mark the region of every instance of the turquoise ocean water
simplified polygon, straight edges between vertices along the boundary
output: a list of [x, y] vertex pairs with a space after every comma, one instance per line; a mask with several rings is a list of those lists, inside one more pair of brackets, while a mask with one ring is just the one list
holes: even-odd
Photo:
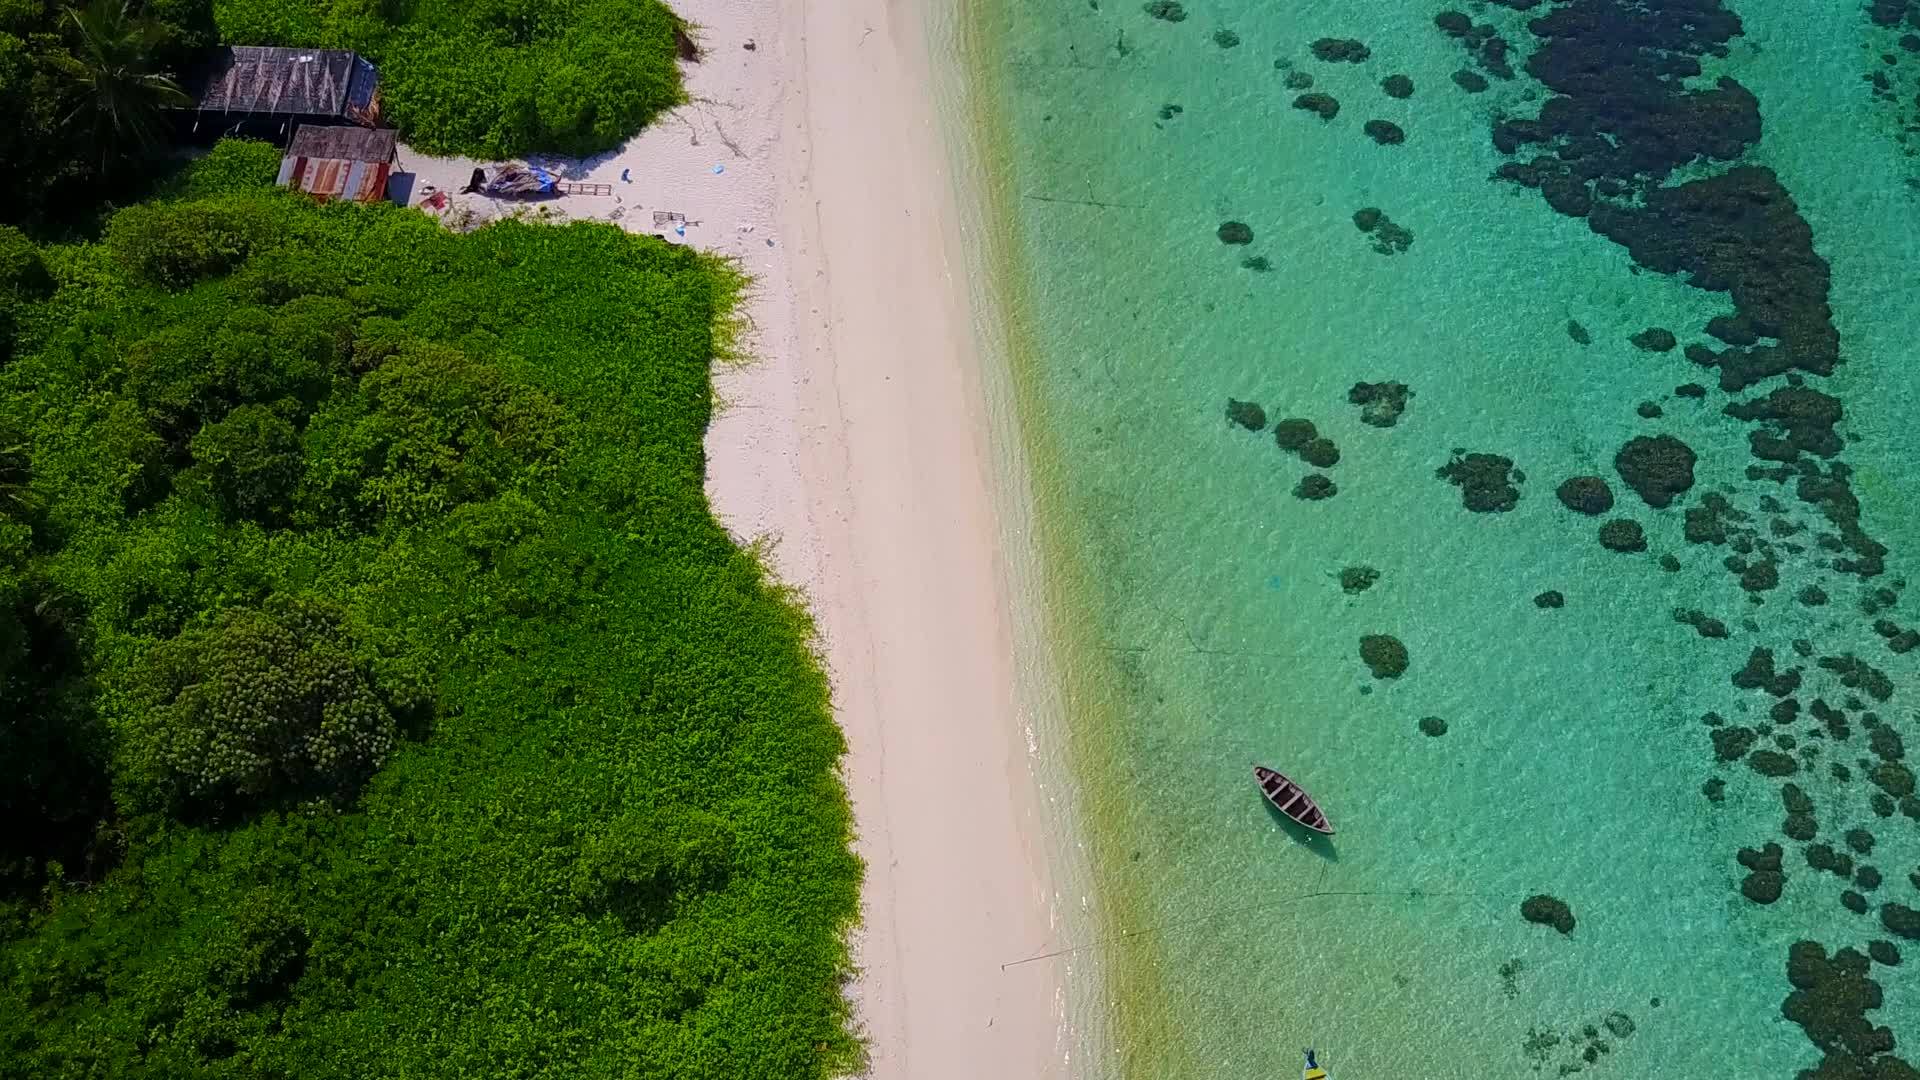
[[[1064, 927], [1078, 1076], [1224, 1078], [1292, 1074], [1300, 1045], [1318, 1045], [1337, 1077], [1637, 1075], [1792, 1077], [1900, 1076], [1893, 1055], [1920, 1062], [1920, 945], [1885, 926], [1888, 904], [1920, 908], [1920, 801], [1896, 799], [1920, 752], [1920, 649], [1898, 653], [1920, 612], [1904, 581], [1920, 571], [1920, 166], [1907, 144], [1920, 101], [1920, 7], [1765, 3], [1461, 5], [1455, 11], [1505, 41], [1512, 79], [1435, 24], [1442, 5], [1192, 0], [1174, 22], [1125, 0], [1054, 0], [973, 10], [969, 34], [996, 177], [993, 223], [1018, 324], [1009, 346], [1032, 477], [1064, 705], [1045, 737], [1067, 747], [1086, 841], [1085, 872], [1065, 889], [1089, 901]], [[1689, 284], [1493, 171], [1544, 151], [1502, 154], [1490, 133], [1499, 119], [1534, 117], [1554, 93], [1526, 67], [1553, 13], [1607, 16], [1559, 24], [1598, 57], [1687, 55], [1684, 30], [1730, 13], [1740, 24], [1684, 88], [1730, 77], [1756, 98], [1761, 135], [1733, 160], [1688, 160], [1666, 176], [1632, 175], [1607, 198], [1630, 213], [1738, 166], [1765, 168], [1792, 201], [1753, 236], [1746, 298]], [[1793, 379], [1839, 403], [1843, 419], [1750, 423], [1721, 410], [1790, 386], [1783, 372], [1723, 390], [1718, 369], [1629, 342], [1648, 327], [1718, 350], [1707, 321], [1755, 308], [1803, 220], [1831, 287], [1788, 303], [1838, 334], [1839, 367]], [[1613, 462], [1629, 438], [1678, 438], [1697, 456], [1692, 485], [1663, 510], [1642, 501]], [[1502, 455], [1523, 475], [1512, 510], [1475, 513], [1437, 472], [1455, 450]], [[1267, 810], [1248, 775], [1254, 760], [1288, 771], [1318, 797], [1340, 832], [1308, 843]], [[1648, 146], [1632, 115], [1657, 108], [1618, 77], [1584, 99], [1613, 118], [1600, 152]], [[1751, 474], [1750, 432], [1809, 434], [1785, 482]], [[1347, 392], [1360, 381], [1405, 383], [1413, 394], [1395, 426], [1369, 426]], [[1338, 447], [1338, 463], [1317, 471], [1275, 441], [1279, 418], [1307, 418]], [[1748, 899], [1739, 851], [1780, 844], [1777, 901]], [[1554, 489], [1576, 474], [1605, 478], [1616, 504], [1603, 518], [1569, 511]], [[1738, 516], [1724, 543], [1687, 541], [1685, 514], [1716, 495]], [[1400, 639], [1411, 661], [1400, 678], [1374, 679], [1358, 653], [1369, 633]], [[1787, 1018], [1789, 948], [1804, 940], [1842, 959], [1801, 965], [1803, 1024]], [[1577, 922], [1567, 935], [1522, 919], [1521, 902], [1538, 893], [1564, 900]], [[1353, 217], [1369, 207], [1412, 234], [1403, 252], [1381, 253]], [[1800, 685], [1742, 688], [1732, 679], [1758, 647]], [[1719, 240], [1654, 218], [1646, 234], [1692, 257]], [[1807, 474], [1828, 478], [1827, 509], [1858, 499], [1855, 531], [1801, 496]], [[1646, 551], [1610, 552], [1597, 533], [1613, 517], [1640, 524]], [[1739, 129], [1739, 110], [1681, 126], [1681, 144]], [[1363, 41], [1363, 62], [1316, 58], [1319, 38]], [[1810, 843], [1848, 855], [1852, 877], [1810, 867]], [[1260, 433], [1227, 422], [1230, 397], [1264, 407]], [[1315, 470], [1338, 485], [1329, 500], [1291, 494]], [[1338, 573], [1354, 565], [1379, 571], [1366, 591], [1344, 591]], [[1332, 120], [1293, 106], [1302, 92], [1338, 101]], [[1675, 609], [1719, 620], [1725, 636], [1703, 637]], [[1364, 125], [1393, 122], [1405, 141], [1380, 146]], [[1248, 226], [1251, 244], [1222, 243], [1224, 222]], [[1465, 68], [1490, 84], [1471, 94], [1450, 77]], [[1411, 97], [1382, 89], [1395, 73], [1411, 78]]]

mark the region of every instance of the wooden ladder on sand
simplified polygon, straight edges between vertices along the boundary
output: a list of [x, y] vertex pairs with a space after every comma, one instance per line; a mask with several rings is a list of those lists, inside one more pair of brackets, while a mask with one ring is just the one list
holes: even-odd
[[612, 185], [605, 183], [594, 183], [562, 181], [555, 186], [560, 193], [568, 195], [579, 195], [610, 196], [613, 192]]

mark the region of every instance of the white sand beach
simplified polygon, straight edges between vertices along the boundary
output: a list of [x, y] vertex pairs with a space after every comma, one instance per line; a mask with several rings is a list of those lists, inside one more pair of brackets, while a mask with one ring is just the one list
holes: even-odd
[[[603, 219], [737, 257], [754, 278], [746, 365], [720, 373], [721, 409], [709, 433], [709, 493], [720, 516], [741, 541], [770, 538], [775, 572], [807, 595], [821, 627], [840, 720], [852, 749], [846, 767], [866, 876], [853, 991], [875, 1078], [1024, 1080], [1065, 1074], [1060, 971], [1047, 963], [1000, 968], [1051, 943], [1050, 898], [1032, 779], [1016, 715], [1008, 586], [997, 545], [992, 461], [979, 360], [969, 315], [955, 188], [935, 117], [928, 43], [917, 4], [869, 0], [684, 0], [675, 7], [698, 26], [704, 59], [685, 68], [692, 100], [614, 154], [586, 163], [553, 165], [569, 178], [611, 185], [612, 196], [568, 196], [545, 204], [551, 213]], [[403, 153], [400, 166], [415, 172], [411, 201], [464, 186], [473, 162]], [[509, 205], [457, 194], [448, 210], [485, 219]]]

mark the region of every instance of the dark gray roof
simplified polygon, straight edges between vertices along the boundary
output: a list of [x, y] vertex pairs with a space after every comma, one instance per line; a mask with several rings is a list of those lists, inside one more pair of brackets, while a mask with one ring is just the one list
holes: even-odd
[[341, 118], [371, 106], [377, 81], [372, 65], [351, 51], [249, 46], [221, 47], [191, 85], [195, 107], [207, 111]]
[[367, 162], [390, 163], [395, 158], [396, 132], [392, 129], [370, 129], [352, 126], [302, 124], [297, 128], [288, 147], [287, 156]]

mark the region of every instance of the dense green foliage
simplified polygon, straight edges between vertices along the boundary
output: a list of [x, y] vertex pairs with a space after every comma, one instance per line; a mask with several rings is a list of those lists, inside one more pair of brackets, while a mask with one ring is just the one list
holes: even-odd
[[164, 146], [165, 107], [182, 99], [175, 80], [216, 37], [211, 0], [103, 0], [73, 6], [55, 0], [0, 0], [0, 139], [0, 158], [16, 181], [0, 210], [0, 221], [20, 223], [84, 215], [98, 199], [140, 192]]
[[722, 263], [608, 226], [500, 224], [462, 237], [415, 213], [241, 191], [252, 151], [238, 147], [183, 183], [185, 196], [119, 211], [101, 242], [39, 249], [0, 232], [0, 297], [11, 297], [13, 353], [0, 378], [0, 834], [0, 1072], [33, 1077], [821, 1077], [857, 1058], [840, 991], [858, 877], [836, 765], [842, 749], [805, 617], [710, 517], [702, 484], [708, 369], [738, 283]]
[[612, 148], [684, 97], [675, 60], [677, 17], [657, 0], [229, 0], [216, 0], [218, 25], [229, 43], [314, 46], [355, 49], [379, 67], [384, 113], [413, 146], [428, 151], [501, 158], [541, 151], [584, 155]]

